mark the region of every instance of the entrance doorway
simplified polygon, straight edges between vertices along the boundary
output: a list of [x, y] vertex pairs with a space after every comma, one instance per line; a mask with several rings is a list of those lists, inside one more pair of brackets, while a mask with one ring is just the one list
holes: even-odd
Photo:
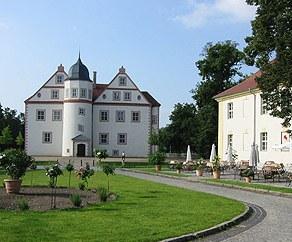
[[85, 147], [86, 149], [85, 144], [78, 144], [77, 147], [77, 157], [85, 157]]

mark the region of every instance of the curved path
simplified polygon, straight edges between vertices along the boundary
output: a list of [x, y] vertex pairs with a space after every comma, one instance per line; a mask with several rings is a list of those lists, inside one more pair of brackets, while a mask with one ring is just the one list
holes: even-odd
[[175, 179], [152, 175], [119, 170], [117, 173], [129, 176], [161, 183], [193, 190], [215, 194], [249, 203], [255, 204], [263, 208], [267, 214], [265, 218], [259, 223], [245, 231], [228, 238], [215, 238], [210, 240], [206, 239], [202, 241], [226, 241], [230, 242], [247, 241], [260, 242], [269, 241], [274, 242], [283, 241], [292, 242], [292, 199], [290, 198], [275, 196], [266, 194], [262, 194], [241, 190], [229, 188], [215, 186], [184, 180]]

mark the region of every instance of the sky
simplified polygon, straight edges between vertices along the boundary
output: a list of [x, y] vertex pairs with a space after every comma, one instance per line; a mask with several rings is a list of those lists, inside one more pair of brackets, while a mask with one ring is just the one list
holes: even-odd
[[[10, 1], [0, 0], [0, 103], [5, 107], [13, 108], [20, 112], [24, 112], [24, 100], [33, 94], [56, 70], [58, 65], [62, 62], [67, 72], [71, 65], [75, 63], [80, 49], [82, 62], [88, 67], [91, 77], [94, 70], [98, 72], [98, 83], [109, 83], [115, 75], [122, 64], [127, 72], [140, 89], [150, 92], [161, 104], [160, 113], [160, 127], [169, 124], [169, 116], [176, 103], [189, 103], [193, 102], [191, 91], [200, 80], [195, 62], [202, 58], [201, 54], [206, 43], [230, 40], [236, 41], [241, 49], [245, 46], [244, 38], [251, 34], [250, 21], [255, 17], [255, 8], [247, 5], [244, 0], [123, 0], [62, 0], [48, 0], [44, 1], [34, 0], [23, 1], [19, 0]], [[243, 70], [247, 75], [256, 69], [244, 66]]]

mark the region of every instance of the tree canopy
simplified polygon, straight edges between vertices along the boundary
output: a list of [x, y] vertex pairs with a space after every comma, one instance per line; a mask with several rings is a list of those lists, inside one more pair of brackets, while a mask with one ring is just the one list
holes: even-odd
[[244, 51], [247, 55], [248, 64], [253, 65], [255, 64], [262, 72], [262, 76], [257, 78], [258, 85], [262, 92], [262, 97], [266, 105], [267, 110], [270, 110], [270, 114], [283, 119], [283, 125], [289, 128], [292, 117], [292, 32], [292, 5], [291, 0], [271, 0], [267, 1], [261, 0], [245, 0], [249, 4], [257, 7], [256, 17], [252, 22], [252, 35], [246, 38], [247, 46]]
[[213, 143], [217, 143], [218, 131], [218, 103], [212, 98], [217, 94], [237, 84], [240, 79], [243, 75], [240, 70], [244, 59], [244, 53], [237, 48], [237, 43], [236, 43], [229, 40], [224, 42], [219, 42], [215, 44], [209, 43], [205, 46], [202, 55], [202, 59], [196, 62], [196, 66], [202, 79], [197, 85], [195, 89], [192, 91], [197, 111], [195, 121], [196, 128], [195, 141], [195, 151], [201, 156], [207, 158], [210, 154], [211, 147]]

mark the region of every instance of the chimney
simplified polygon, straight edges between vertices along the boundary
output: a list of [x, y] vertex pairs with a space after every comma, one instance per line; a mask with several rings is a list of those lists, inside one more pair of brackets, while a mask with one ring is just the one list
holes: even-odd
[[96, 88], [96, 76], [97, 72], [95, 71], [93, 71], [93, 88]]
[[64, 67], [61, 63], [58, 67], [58, 72], [64, 72]]
[[122, 65], [119, 69], [119, 73], [121, 74], [125, 74], [126, 71], [124, 67]]

